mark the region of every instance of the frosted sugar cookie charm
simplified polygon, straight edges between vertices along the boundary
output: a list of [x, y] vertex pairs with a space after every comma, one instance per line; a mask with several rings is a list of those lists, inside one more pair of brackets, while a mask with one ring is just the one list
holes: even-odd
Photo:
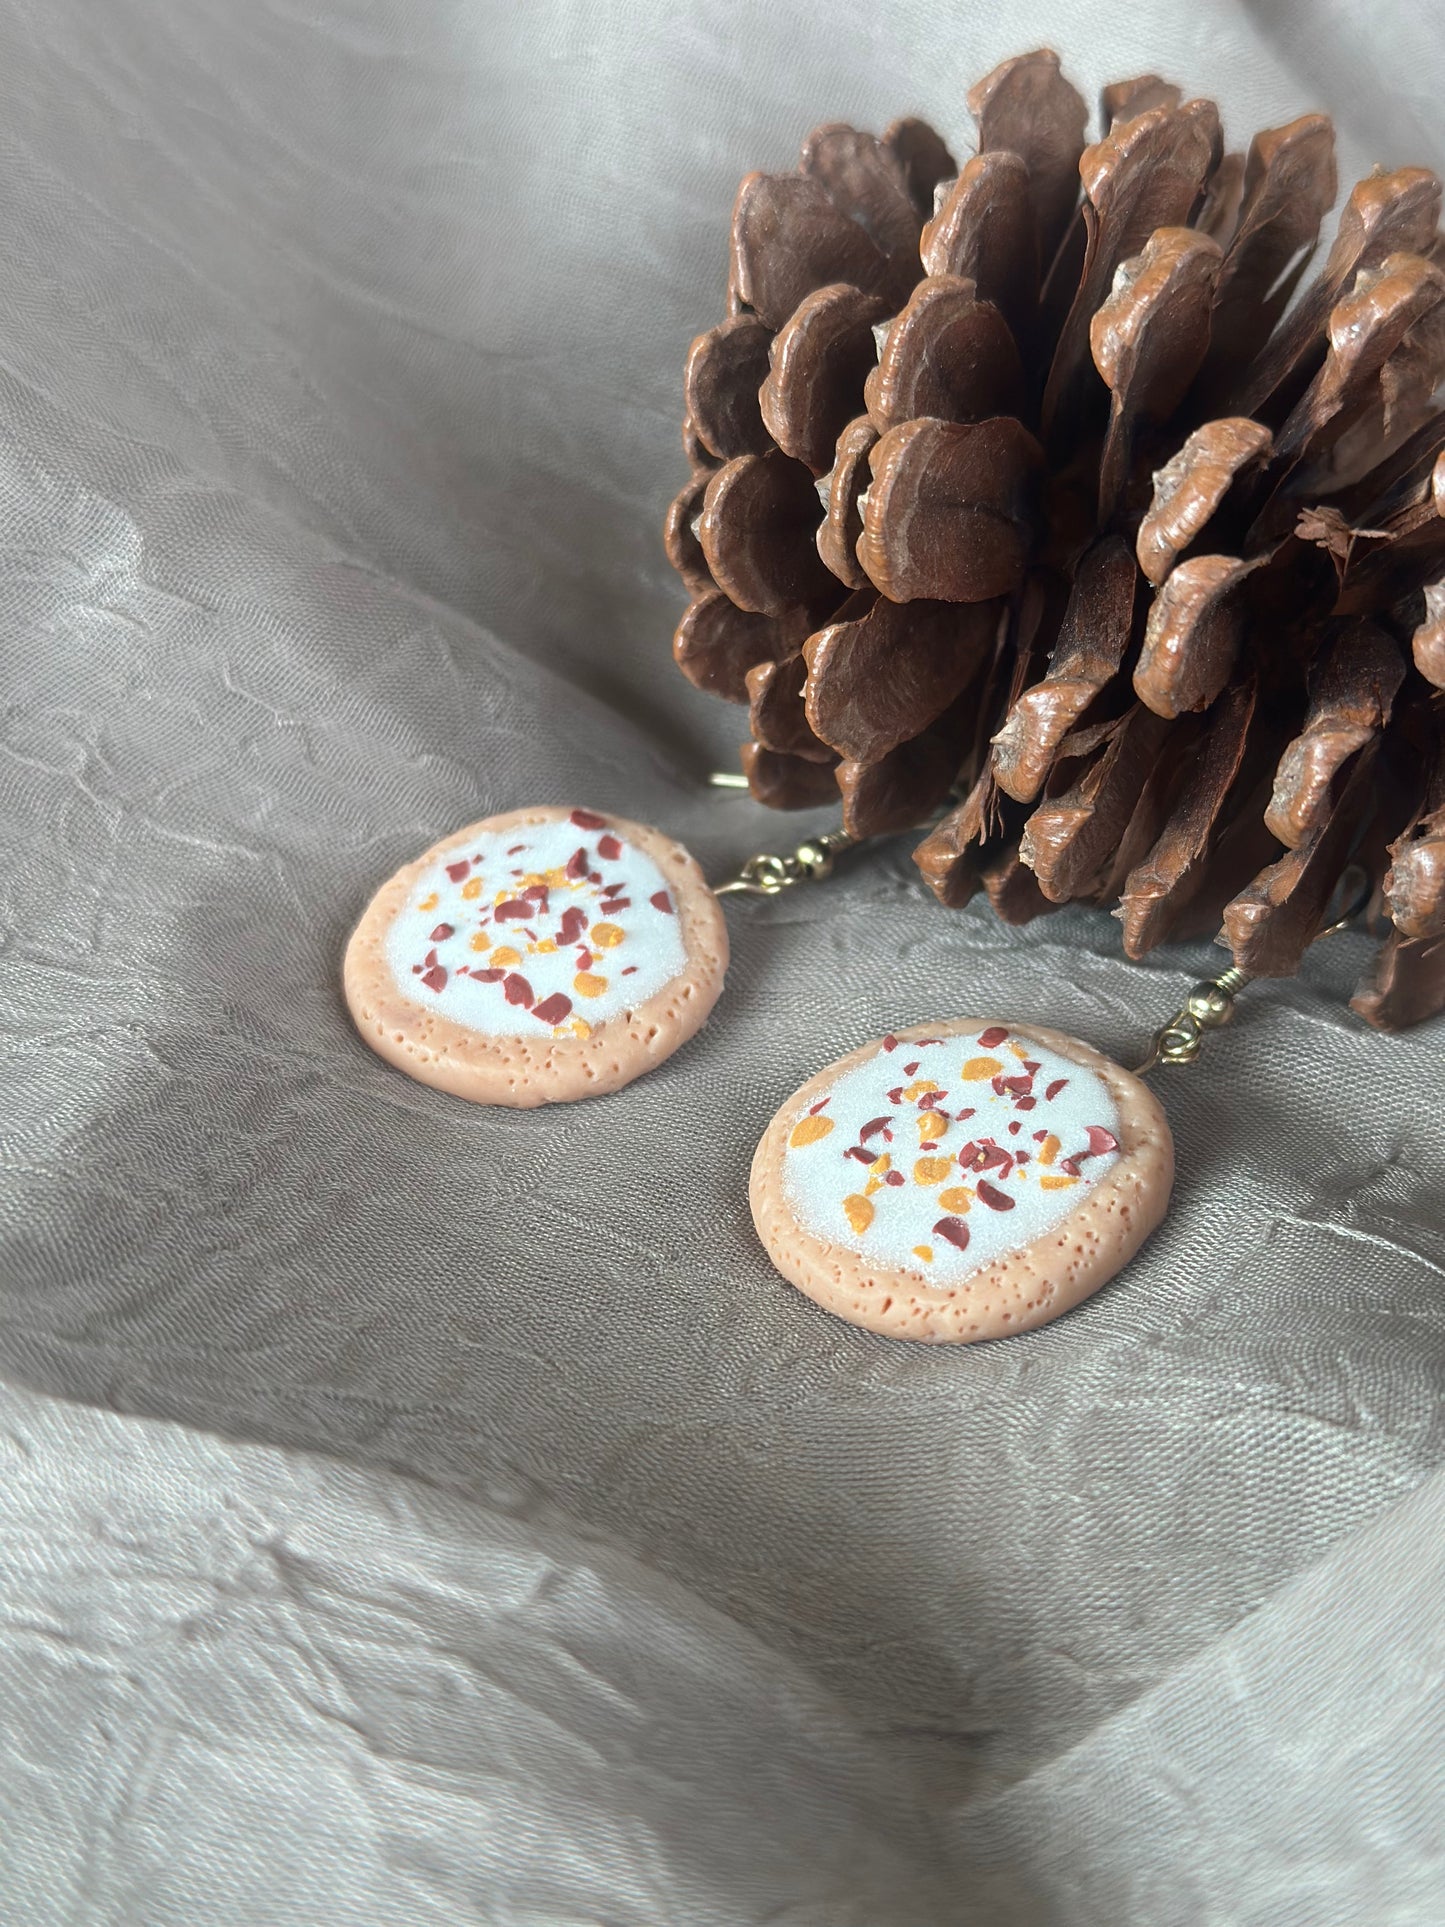
[[1126, 1264], [1165, 1214], [1173, 1178], [1173, 1143], [1160, 1103], [1139, 1079], [1083, 1043], [1043, 1026], [961, 1019], [899, 1032], [855, 1051], [818, 1074], [781, 1107], [756, 1148], [749, 1191], [754, 1222], [770, 1257], [784, 1277], [827, 1309], [872, 1331], [937, 1343], [966, 1342], [1018, 1333], [1050, 1321], [1098, 1289]]
[[345, 952], [343, 988], [362, 1038], [385, 1059], [420, 1081], [475, 1101], [526, 1107], [614, 1091], [666, 1058], [700, 1028], [717, 1000], [729, 957], [723, 913], [691, 855], [654, 829], [582, 808], [536, 807], [490, 817], [448, 836], [384, 884], [366, 910]]

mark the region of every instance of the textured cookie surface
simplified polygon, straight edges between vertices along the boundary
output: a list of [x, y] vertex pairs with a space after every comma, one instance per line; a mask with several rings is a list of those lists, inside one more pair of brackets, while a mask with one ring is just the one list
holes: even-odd
[[759, 1235], [782, 1276], [828, 1309], [874, 1331], [933, 1342], [965, 1342], [1025, 1331], [1058, 1316], [1100, 1287], [1125, 1264], [1165, 1214], [1173, 1178], [1172, 1140], [1158, 1100], [1139, 1080], [1090, 1047], [1046, 1027], [960, 1019], [892, 1034], [828, 1066], [782, 1106], [758, 1145], [752, 1166], [751, 1205]]
[[704, 1023], [721, 989], [728, 958], [727, 933], [720, 908], [690, 854], [655, 830], [583, 808], [537, 807], [487, 818], [444, 839], [381, 886], [351, 938], [344, 962], [345, 996], [361, 1035], [374, 1050], [416, 1079], [475, 1101], [525, 1107], [617, 1090], [667, 1057]]

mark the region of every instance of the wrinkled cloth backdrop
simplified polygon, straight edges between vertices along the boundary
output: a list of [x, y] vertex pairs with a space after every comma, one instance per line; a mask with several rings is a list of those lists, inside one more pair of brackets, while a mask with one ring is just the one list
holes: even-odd
[[1445, 1280], [1442, 1034], [1367, 1035], [1342, 1005], [1362, 949], [1338, 939], [1167, 1089], [1183, 1173], [1172, 1218], [1121, 1282], [1039, 1335], [961, 1353], [884, 1342], [833, 1321], [776, 1280], [751, 1235], [743, 1192], [752, 1142], [782, 1096], [833, 1055], [891, 1025], [961, 1009], [1042, 1017], [1127, 1056], [1214, 954], [1205, 946], [1126, 965], [1107, 917], [1069, 913], [1018, 932], [934, 904], [900, 847], [795, 900], [730, 909], [736, 962], [714, 1022], [659, 1073], [613, 1098], [534, 1115], [468, 1108], [389, 1071], [351, 1033], [337, 988], [344, 936], [377, 881], [454, 824], [534, 799], [582, 800], [667, 825], [714, 869], [808, 828], [699, 786], [740, 732], [669, 665], [678, 597], [657, 524], [684, 471], [676, 430], [685, 344], [718, 313], [732, 188], [748, 167], [784, 163], [815, 120], [923, 111], [966, 150], [965, 87], [1006, 53], [1051, 40], [1082, 87], [1152, 67], [1220, 100], [1234, 139], [1318, 105], [1336, 114], [1346, 182], [1376, 162], [1445, 164], [1437, 107], [1445, 59], [1432, 8], [1202, 0], [1141, 6], [691, 0], [4, 0], [0, 8], [0, 1037], [0, 1352], [0, 1916], [9, 1921], [312, 1927], [315, 1921], [1061, 1927], [1438, 1922], [1442, 1917]]

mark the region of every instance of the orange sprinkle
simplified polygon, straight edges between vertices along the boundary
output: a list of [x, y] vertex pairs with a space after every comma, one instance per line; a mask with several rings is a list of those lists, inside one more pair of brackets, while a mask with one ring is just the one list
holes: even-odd
[[571, 1028], [574, 1034], [581, 1038], [588, 1038], [592, 1033], [592, 1027], [580, 1018], [574, 1018], [571, 1023]]
[[963, 1064], [961, 1075], [965, 1081], [982, 1081], [990, 1079], [999, 1074], [1002, 1069], [1001, 1061], [991, 1056], [981, 1056], [970, 1059]]
[[539, 940], [535, 946], [537, 952], [543, 954], [554, 954], [557, 947], [555, 941], [550, 938], [544, 938]]
[[962, 1215], [967, 1213], [971, 1206], [974, 1194], [968, 1186], [953, 1186], [939, 1193], [938, 1201], [939, 1207], [950, 1213]]
[[790, 1147], [796, 1148], [818, 1141], [831, 1133], [834, 1127], [833, 1120], [823, 1115], [805, 1115], [794, 1127], [789, 1138]]
[[933, 1263], [933, 1251], [930, 1246], [919, 1245], [912, 1248], [915, 1255], [927, 1263]]
[[613, 948], [623, 942], [625, 933], [619, 926], [608, 922], [599, 922], [593, 926], [589, 933], [589, 940], [602, 948]]
[[889, 1170], [891, 1166], [891, 1155], [884, 1151], [869, 1167], [870, 1171], [880, 1174]]
[[948, 1119], [940, 1112], [930, 1110], [921, 1113], [917, 1120], [920, 1145], [936, 1141], [944, 1136], [948, 1127]]
[[578, 995], [593, 999], [603, 994], [607, 987], [607, 978], [588, 972], [580, 972], [574, 978], [574, 988]]
[[1053, 1174], [1045, 1173], [1040, 1175], [1039, 1181], [1042, 1188], [1051, 1189], [1058, 1189], [1067, 1188], [1078, 1182], [1076, 1178], [1060, 1174]]
[[491, 947], [491, 940], [485, 931], [477, 930], [470, 939], [470, 949], [475, 952], [484, 952]]
[[917, 1078], [908, 1086], [904, 1089], [902, 1094], [905, 1101], [913, 1102], [937, 1088], [933, 1081], [927, 1078]]
[[483, 879], [478, 876], [469, 879], [463, 886], [461, 892], [463, 898], [470, 901], [476, 900], [481, 894], [483, 886]]
[[925, 1186], [942, 1183], [954, 1169], [952, 1160], [945, 1157], [920, 1157], [915, 1162], [913, 1168], [913, 1178], [915, 1183]]
[[1061, 1148], [1061, 1140], [1054, 1134], [1050, 1133], [1044, 1139], [1038, 1154], [1039, 1163], [1044, 1166], [1052, 1166]]
[[860, 1194], [851, 1194], [843, 1200], [844, 1211], [855, 1234], [861, 1235], [870, 1227], [874, 1216], [874, 1207], [868, 1199]]
[[492, 964], [497, 967], [510, 967], [521, 963], [521, 957], [518, 951], [510, 945], [504, 945], [496, 948], [492, 954]]
[[434, 891], [419, 903], [417, 907], [421, 911], [428, 911], [438, 906], [440, 896]]
[[1011, 1043], [1009, 1047], [1012, 1054], [1021, 1062], [1027, 1061], [1028, 1057], [1028, 1051], [1016, 1043]]

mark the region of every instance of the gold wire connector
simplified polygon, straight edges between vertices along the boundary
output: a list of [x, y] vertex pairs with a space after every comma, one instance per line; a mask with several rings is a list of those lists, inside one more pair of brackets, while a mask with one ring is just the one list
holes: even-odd
[[1162, 1064], [1174, 1066], [1192, 1064], [1200, 1054], [1206, 1033], [1226, 1026], [1233, 1020], [1236, 995], [1252, 978], [1246, 973], [1232, 966], [1213, 979], [1201, 981], [1193, 987], [1181, 1008], [1155, 1035], [1148, 1057], [1136, 1069], [1135, 1074], [1142, 1076]]
[[714, 895], [740, 893], [772, 897], [804, 881], [822, 881], [832, 873], [837, 856], [861, 841], [840, 830], [821, 834], [802, 843], [789, 855], [761, 853], [748, 858], [741, 866], [738, 875], [714, 887]]
[[[1241, 989], [1253, 980], [1250, 974], [1233, 965], [1214, 979], [1201, 981], [1194, 986], [1181, 1009], [1155, 1035], [1149, 1055], [1134, 1073], [1143, 1076], [1159, 1065], [1191, 1065], [1200, 1054], [1206, 1032], [1226, 1026], [1233, 1020], [1235, 999]], [[1315, 934], [1311, 944], [1348, 930], [1367, 905], [1374, 887], [1368, 874], [1360, 865], [1350, 865], [1343, 874], [1336, 893], [1342, 900], [1339, 915]]]

